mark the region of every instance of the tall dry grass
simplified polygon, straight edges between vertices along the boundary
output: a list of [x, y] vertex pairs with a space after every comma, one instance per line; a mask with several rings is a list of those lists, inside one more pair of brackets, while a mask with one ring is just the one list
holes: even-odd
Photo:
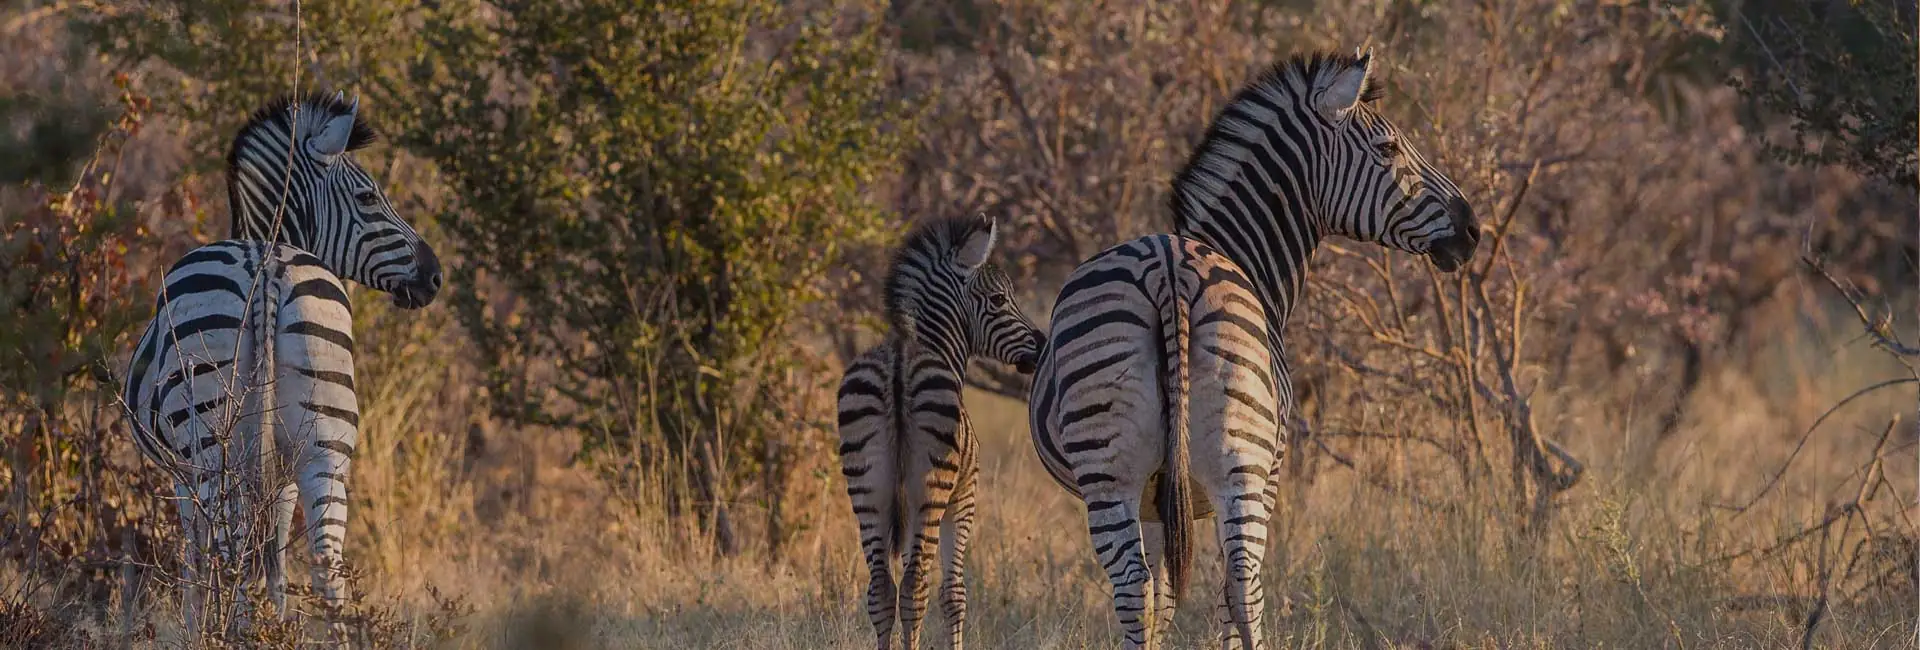
[[[1753, 495], [1788, 457], [1807, 424], [1856, 387], [1897, 375], [1897, 368], [1858, 339], [1838, 304], [1820, 315], [1782, 308], [1785, 319], [1737, 360], [1716, 368], [1681, 431], [1652, 465], [1612, 425], [1634, 414], [1584, 412], [1579, 389], [1543, 395], [1541, 410], [1581, 421], [1564, 442], [1590, 464], [1588, 481], [1570, 496], [1543, 542], [1533, 546], [1499, 523], [1499, 503], [1462, 501], [1438, 510], [1381, 490], [1350, 472], [1323, 472], [1282, 520], [1268, 579], [1276, 643], [1286, 648], [1553, 648], [1564, 647], [1717, 648], [1795, 647], [1800, 643], [1815, 569], [1850, 550], [1811, 543], [1729, 562], [1722, 558], [1765, 549], [1820, 517], [1825, 504], [1856, 487], [1848, 481], [1889, 419], [1905, 412], [1911, 394], [1886, 394], [1856, 402], [1821, 425], [1773, 495], [1737, 519], [1712, 506]], [[565, 439], [538, 431], [497, 432], [467, 468], [455, 467], [449, 442], [421, 442], [433, 433], [391, 423], [369, 426], [368, 438], [382, 440], [362, 462], [365, 531], [353, 548], [378, 596], [424, 616], [437, 610], [425, 587], [465, 596], [475, 609], [450, 647], [853, 648], [871, 643], [860, 600], [865, 581], [851, 520], [832, 474], [819, 480], [817, 527], [800, 533], [779, 558], [754, 549], [735, 557], [717, 557], [694, 529], [666, 517], [664, 505], [616, 492], [584, 466], [564, 467]], [[966, 401], [984, 441], [981, 523], [971, 558], [974, 640], [983, 647], [1072, 648], [1114, 645], [1105, 579], [1092, 558], [1081, 507], [1046, 476], [1030, 446], [1023, 402], [972, 390]], [[1829, 607], [1815, 648], [1912, 648], [1916, 605], [1910, 586]], [[458, 397], [426, 398], [428, 379], [371, 399], [389, 423], [404, 421], [405, 404], [430, 403], [429, 415], [442, 417]], [[1182, 609], [1174, 636], [1179, 648], [1202, 643], [1212, 634], [1210, 591], [1203, 586]], [[1899, 434], [1904, 451], [1884, 467], [1895, 486], [1914, 486], [1913, 436]], [[389, 372], [422, 379], [447, 370], [437, 354], [410, 358]], [[1203, 553], [1198, 586], [1220, 579], [1218, 560]], [[418, 501], [436, 479], [453, 488]], [[414, 445], [441, 445], [438, 457], [412, 451]], [[1216, 549], [1207, 531], [1201, 549]]]

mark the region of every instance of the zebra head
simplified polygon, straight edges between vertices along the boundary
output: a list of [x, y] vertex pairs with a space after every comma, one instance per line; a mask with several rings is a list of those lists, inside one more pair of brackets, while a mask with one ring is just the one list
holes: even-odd
[[935, 348], [963, 367], [968, 358], [983, 353], [1030, 374], [1037, 360], [1041, 336], [1010, 298], [1007, 275], [987, 263], [997, 238], [997, 221], [983, 214], [970, 217], [936, 219], [924, 223], [911, 232], [896, 253], [886, 281], [887, 314], [897, 332]]
[[281, 99], [257, 111], [234, 139], [228, 162], [230, 204], [233, 212], [233, 238], [271, 240], [306, 250], [320, 259], [334, 274], [391, 294], [397, 306], [413, 310], [432, 303], [443, 281], [435, 252], [407, 222], [399, 217], [377, 181], [355, 161], [352, 153], [370, 144], [376, 137], [374, 129], [358, 114], [358, 98], [349, 103], [341, 92], [329, 98], [317, 93], [302, 100]]
[[1315, 212], [1324, 231], [1429, 257], [1438, 268], [1449, 273], [1472, 259], [1481, 235], [1473, 211], [1454, 182], [1430, 163], [1374, 106], [1381, 94], [1373, 76], [1373, 62], [1370, 48], [1352, 56], [1321, 54], [1298, 66], [1307, 112], [1314, 117], [1304, 125], [1318, 130], [1319, 166], [1310, 173]]
[[1034, 372], [1043, 334], [1032, 325], [1013, 299], [1011, 280], [1004, 271], [991, 264], [983, 264], [968, 283], [965, 313], [971, 317], [970, 334], [973, 350], [984, 353], [995, 360], [1012, 365], [1024, 375]]

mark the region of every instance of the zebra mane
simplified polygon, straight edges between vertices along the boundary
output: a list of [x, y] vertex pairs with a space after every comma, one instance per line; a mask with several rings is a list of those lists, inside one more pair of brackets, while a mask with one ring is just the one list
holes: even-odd
[[[264, 128], [284, 133], [291, 131], [294, 110], [297, 105], [303, 115], [324, 115], [329, 117], [347, 114], [351, 107], [350, 100], [340, 99], [333, 94], [316, 90], [301, 98], [288, 94], [283, 94], [262, 105], [252, 113], [247, 123], [238, 130], [229, 151], [227, 162], [230, 171], [237, 169], [241, 147], [256, 131]], [[363, 112], [355, 118], [345, 151], [354, 151], [367, 147], [379, 138], [378, 130]], [[306, 118], [302, 130], [317, 129], [320, 120]]]
[[[1202, 178], [1207, 170], [1237, 168], [1250, 153], [1244, 143], [1231, 132], [1243, 126], [1242, 121], [1229, 115], [1238, 107], [1251, 106], [1253, 115], [1278, 110], [1308, 110], [1295, 101], [1322, 74], [1350, 68], [1360, 63], [1358, 54], [1322, 50], [1290, 56], [1273, 64], [1246, 83], [1216, 114], [1200, 143], [1174, 179], [1169, 197], [1176, 229], [1184, 228], [1193, 216], [1190, 212], [1195, 206], [1187, 200], [1190, 189], [1212, 185]], [[1372, 106], [1385, 94], [1377, 81], [1370, 75], [1360, 90], [1360, 103]], [[1363, 111], [1363, 119], [1370, 114]]]
[[919, 318], [917, 299], [925, 289], [927, 281], [937, 272], [941, 272], [938, 266], [952, 263], [962, 246], [970, 236], [990, 226], [990, 221], [983, 215], [960, 217], [945, 217], [923, 221], [909, 232], [892, 256], [884, 283], [885, 312], [888, 323], [898, 335], [910, 339]]

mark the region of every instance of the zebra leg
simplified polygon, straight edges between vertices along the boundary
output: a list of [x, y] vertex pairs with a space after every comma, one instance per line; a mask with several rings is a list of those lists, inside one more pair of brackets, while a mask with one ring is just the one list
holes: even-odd
[[[1241, 494], [1230, 494], [1216, 502], [1218, 533], [1225, 565], [1224, 607], [1230, 631], [1222, 636], [1223, 648], [1229, 648], [1235, 634], [1239, 636], [1238, 646], [1243, 650], [1259, 650], [1267, 647], [1263, 626], [1264, 601], [1262, 569], [1269, 533], [1267, 524], [1272, 508], [1267, 485], [1247, 485], [1256, 479], [1248, 479], [1244, 482], [1237, 481], [1229, 489], [1237, 489]], [[1250, 475], [1267, 478], [1272, 472], [1262, 471]]]
[[1222, 581], [1215, 607], [1216, 616], [1221, 630], [1219, 646], [1223, 650], [1238, 650], [1241, 645], [1242, 636], [1236, 623], [1230, 593], [1234, 589], [1232, 581]]
[[186, 483], [176, 484], [175, 494], [182, 523], [183, 540], [181, 578], [181, 613], [186, 638], [190, 640], [199, 638], [204, 618], [205, 592], [203, 581], [208, 573], [206, 565], [210, 558], [209, 550], [211, 539], [208, 520], [201, 511], [193, 490]]
[[941, 589], [943, 609], [948, 625], [951, 647], [955, 650], [963, 650], [967, 592], [965, 581], [965, 566], [967, 550], [975, 519], [975, 498], [978, 472], [976, 468], [964, 468], [961, 481], [954, 493], [941, 532], [941, 556], [944, 567], [944, 581]]
[[903, 532], [900, 520], [900, 488], [895, 477], [892, 446], [884, 442], [884, 436], [875, 436], [862, 446], [842, 445], [843, 474], [848, 480], [847, 490], [852, 506], [869, 575], [869, 584], [866, 594], [866, 611], [875, 634], [877, 650], [890, 650], [896, 619], [896, 587], [891, 567], [895, 553], [896, 540]]
[[866, 603], [867, 612], [876, 636], [876, 649], [881, 650], [890, 650], [896, 614], [895, 608], [897, 595], [891, 568], [892, 554], [890, 547], [891, 521], [877, 531], [882, 537], [862, 539], [870, 577]]
[[914, 531], [903, 555], [901, 577], [898, 596], [898, 605], [901, 646], [904, 650], [918, 650], [919, 637], [930, 593], [928, 575], [931, 571], [936, 541], [933, 536], [938, 534], [940, 513], [928, 512], [943, 509], [930, 503], [908, 515], [908, 531]]
[[286, 606], [287, 576], [286, 554], [288, 550], [294, 511], [299, 496], [298, 485], [288, 484], [280, 488], [272, 505], [273, 527], [264, 558], [268, 597], [282, 620], [291, 619], [292, 611]]
[[347, 531], [348, 507], [347, 479], [355, 432], [350, 429], [347, 434], [333, 439], [319, 438], [301, 461], [298, 481], [300, 497], [305, 500], [306, 528], [312, 560], [312, 579], [315, 592], [323, 598], [331, 614], [337, 614], [345, 600], [344, 559], [343, 553]]
[[930, 595], [932, 566], [941, 525], [946, 515], [952, 495], [958, 468], [954, 463], [959, 456], [949, 448], [945, 453], [927, 459], [932, 465], [922, 474], [918, 490], [908, 490], [905, 531], [911, 535], [904, 552], [898, 606], [902, 645], [904, 650], [918, 650], [921, 627]]
[[1147, 590], [1147, 607], [1153, 614], [1150, 620], [1149, 635], [1157, 641], [1164, 638], [1170, 633], [1173, 618], [1177, 608], [1176, 598], [1171, 589], [1169, 570], [1164, 559], [1164, 523], [1141, 521], [1141, 528], [1146, 560], [1151, 569], [1151, 578]]
[[[1237, 589], [1229, 573], [1229, 579], [1223, 583], [1215, 605], [1216, 616], [1222, 631], [1219, 646], [1224, 650], [1239, 650], [1242, 646], [1242, 629], [1235, 615], [1236, 610], [1232, 594]], [[1270, 505], [1267, 532], [1267, 542], [1264, 548], [1270, 551], [1274, 542], [1271, 523], [1271, 517], [1278, 508], [1281, 464], [1276, 458], [1263, 491], [1264, 502]], [[1259, 571], [1255, 571], [1254, 589], [1258, 589], [1262, 586], [1258, 579]], [[1261, 608], [1257, 613], [1264, 612], [1264, 603]], [[1265, 641], [1256, 641], [1257, 644]]]
[[1146, 610], [1155, 614], [1146, 633], [1160, 642], [1173, 630], [1173, 613], [1180, 606], [1173, 594], [1173, 587], [1165, 559], [1167, 540], [1162, 522], [1145, 522], [1140, 522], [1140, 543], [1146, 547], [1146, 564], [1154, 574], [1146, 587]]
[[1089, 532], [1094, 549], [1112, 584], [1112, 602], [1124, 636], [1124, 647], [1130, 650], [1155, 647], [1154, 640], [1148, 633], [1147, 619], [1152, 573], [1143, 554], [1139, 515], [1140, 486], [1129, 490], [1114, 481], [1093, 486], [1086, 493]]

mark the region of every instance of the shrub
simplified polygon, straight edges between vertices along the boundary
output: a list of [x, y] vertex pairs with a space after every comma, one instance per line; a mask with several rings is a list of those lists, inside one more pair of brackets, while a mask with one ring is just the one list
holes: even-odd
[[[634, 450], [644, 470], [691, 466], [701, 502], [723, 502], [734, 485], [755, 474], [771, 436], [795, 428], [776, 380], [796, 362], [782, 338], [802, 308], [822, 298], [817, 284], [847, 243], [876, 235], [882, 218], [863, 190], [887, 166], [899, 135], [883, 128], [897, 112], [883, 97], [882, 40], [867, 17], [833, 10], [807, 11], [764, 0], [669, 2], [494, 2], [490, 16], [471, 6], [449, 6], [426, 17], [427, 47], [412, 67], [405, 144], [438, 165], [457, 200], [438, 216], [456, 250], [454, 304], [487, 368], [500, 413], [516, 421], [577, 428], [588, 433], [586, 449]], [[527, 378], [551, 372], [549, 391]]]

